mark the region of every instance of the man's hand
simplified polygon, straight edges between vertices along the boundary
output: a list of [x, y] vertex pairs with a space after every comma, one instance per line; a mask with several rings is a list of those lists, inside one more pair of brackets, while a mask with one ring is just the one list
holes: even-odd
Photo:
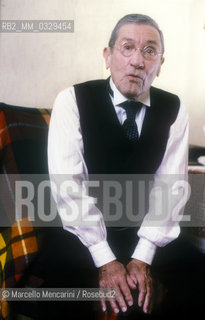
[[[127, 303], [130, 307], [133, 303], [133, 300], [129, 287], [133, 286], [133, 288], [137, 288], [127, 273], [126, 269], [124, 267], [120, 262], [116, 261], [113, 261], [99, 268], [99, 287], [102, 288], [116, 288], [118, 292], [117, 293], [117, 302], [114, 300], [109, 300], [112, 310], [116, 313], [120, 312], [119, 311], [119, 307], [124, 313], [127, 309]], [[101, 302], [103, 312], [104, 311], [106, 311], [106, 303], [103, 299]]]
[[137, 287], [139, 291], [138, 300], [138, 304], [140, 307], [143, 306], [143, 311], [146, 313], [150, 313], [152, 309], [153, 299], [153, 283], [152, 278], [150, 272], [150, 267], [146, 263], [136, 259], [132, 259], [127, 265], [128, 277], [130, 277], [132, 281]]

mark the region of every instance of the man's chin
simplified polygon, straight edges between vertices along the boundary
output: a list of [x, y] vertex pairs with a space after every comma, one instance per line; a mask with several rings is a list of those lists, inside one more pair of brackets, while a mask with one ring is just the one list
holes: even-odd
[[125, 92], [122, 94], [128, 98], [135, 98], [142, 94], [142, 85], [141, 81], [129, 81], [128, 83], [123, 86], [125, 87], [122, 87], [123, 91]]
[[138, 89], [140, 88], [135, 88], [137, 89], [128, 90], [124, 91], [123, 95], [129, 99], [137, 98], [137, 97], [141, 95], [141, 90]]

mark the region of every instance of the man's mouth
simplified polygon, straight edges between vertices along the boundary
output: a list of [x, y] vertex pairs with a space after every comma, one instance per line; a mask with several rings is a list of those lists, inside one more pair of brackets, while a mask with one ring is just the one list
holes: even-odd
[[135, 80], [139, 81], [139, 80], [143, 81], [143, 80], [142, 76], [137, 75], [133, 74], [129, 74], [128, 77], [129, 77], [133, 80]]

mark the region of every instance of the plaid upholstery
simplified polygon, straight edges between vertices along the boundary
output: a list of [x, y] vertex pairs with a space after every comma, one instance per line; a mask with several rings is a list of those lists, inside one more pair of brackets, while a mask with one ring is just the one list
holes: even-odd
[[0, 103], [0, 159], [1, 163], [0, 172], [3, 173], [7, 172], [11, 174], [26, 173], [47, 173], [47, 140], [48, 126], [51, 112], [50, 110], [19, 107], [10, 106]]
[[[47, 109], [38, 109], [13, 106], [0, 103], [0, 175], [1, 173], [0, 189], [2, 190], [0, 198], [0, 214], [8, 224], [0, 227], [0, 279], [2, 288], [23, 287], [27, 286], [36, 287], [40, 287], [44, 281], [40, 274], [36, 261], [40, 260], [40, 253], [43, 248], [45, 233], [45, 228], [34, 228], [30, 222], [24, 220], [13, 223], [12, 221], [14, 213], [13, 182], [23, 174], [48, 174], [47, 161], [47, 142], [48, 126], [50, 118], [51, 110]], [[1, 302], [0, 319], [31, 319], [28, 313], [26, 317], [18, 315], [12, 316], [12, 309], [6, 300]]]

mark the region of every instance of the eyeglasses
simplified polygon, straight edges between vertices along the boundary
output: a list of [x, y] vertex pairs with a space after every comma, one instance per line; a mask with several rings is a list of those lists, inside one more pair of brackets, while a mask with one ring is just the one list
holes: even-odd
[[131, 57], [134, 53], [136, 50], [140, 50], [141, 53], [144, 58], [144, 59], [149, 60], [154, 60], [156, 59], [158, 55], [163, 55], [163, 53], [159, 52], [157, 52], [156, 48], [155, 48], [152, 46], [146, 46], [143, 48], [136, 48], [134, 44], [132, 43], [128, 43], [126, 42], [119, 46], [113, 46], [120, 51], [123, 56], [127, 57]]

